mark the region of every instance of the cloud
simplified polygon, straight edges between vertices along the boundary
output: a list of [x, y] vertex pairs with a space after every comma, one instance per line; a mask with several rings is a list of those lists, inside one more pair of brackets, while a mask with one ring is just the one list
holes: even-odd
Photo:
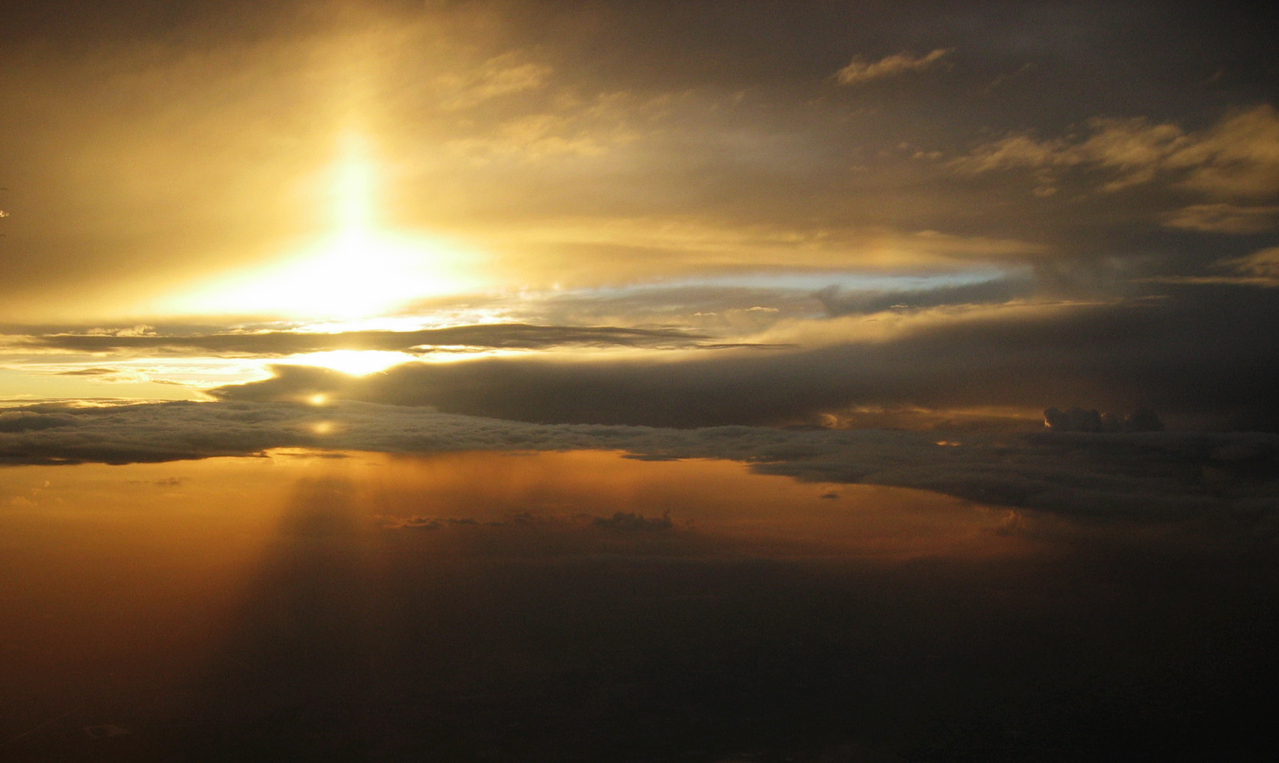
[[1163, 431], [1165, 427], [1155, 412], [1148, 409], [1143, 409], [1127, 415], [1108, 413], [1102, 413], [1095, 409], [1070, 408], [1064, 411], [1054, 406], [1044, 411], [1044, 423], [1051, 430], [1061, 432], [1136, 432]]
[[1225, 264], [1244, 274], [1264, 278], [1279, 280], [1279, 247], [1270, 247], [1241, 258], [1226, 261]]
[[1270, 247], [1239, 258], [1228, 258], [1214, 263], [1215, 267], [1220, 270], [1233, 271], [1236, 275], [1182, 276], [1165, 276], [1146, 279], [1151, 282], [1196, 285], [1231, 285], [1270, 288], [1279, 287], [1279, 247]]
[[489, 239], [501, 248], [517, 247], [537, 253], [538, 267], [548, 272], [571, 273], [587, 282], [615, 282], [618, 277], [637, 280], [667, 280], [765, 271], [776, 273], [819, 270], [915, 271], [999, 262], [1022, 262], [1044, 257], [1052, 251], [1044, 243], [1000, 236], [964, 235], [932, 229], [901, 230], [880, 225], [815, 227], [748, 220], [743, 221], [703, 219], [686, 214], [657, 217], [564, 218], [547, 225], [509, 226]]
[[[294, 403], [156, 403], [97, 409], [29, 408], [17, 412], [26, 420], [51, 422], [0, 433], [0, 464], [36, 464], [98, 462], [118, 464], [261, 454], [271, 448], [309, 448], [404, 453], [432, 453], [474, 450], [525, 451], [602, 449], [660, 458], [717, 458], [746, 462], [757, 472], [792, 476], [805, 481], [876, 484], [931, 490], [982, 502], [1052, 511], [1075, 517], [1165, 519], [1226, 517], [1240, 520], [1279, 509], [1279, 486], [1271, 478], [1279, 464], [1279, 435], [1157, 432], [1104, 434], [1068, 433], [984, 434], [971, 432], [939, 444], [938, 433], [870, 430], [787, 430], [753, 427], [721, 427], [690, 430], [596, 425], [545, 425], [447, 414], [425, 409], [346, 402], [321, 411]], [[611, 526], [657, 528], [653, 519], [614, 516]], [[317, 435], [313, 426], [318, 420], [334, 423], [329, 435]]]
[[924, 71], [938, 66], [954, 49], [936, 49], [919, 57], [906, 52], [890, 55], [876, 61], [869, 61], [861, 57], [856, 57], [846, 66], [838, 71], [835, 76], [841, 85], [856, 85], [878, 79], [897, 76], [910, 72]]
[[492, 123], [483, 129], [467, 131], [466, 136], [450, 140], [445, 144], [449, 150], [478, 164], [507, 160], [534, 162], [542, 160], [598, 156], [637, 141], [647, 133], [647, 124], [660, 118], [668, 104], [661, 98], [642, 100], [627, 92], [598, 93], [589, 100], [571, 96], [558, 99], [538, 110], [520, 113]]
[[1183, 186], [1218, 196], [1241, 197], [1271, 197], [1279, 193], [1279, 114], [1272, 105], [1268, 104], [1230, 114], [1204, 133], [1197, 136], [1167, 159], [1170, 168], [1185, 168], [1188, 173], [1183, 182]]
[[1229, 113], [1204, 132], [1187, 132], [1173, 123], [1156, 123], [1144, 118], [1095, 118], [1088, 121], [1081, 133], [1050, 139], [1039, 139], [1029, 132], [1014, 133], [974, 147], [968, 153], [949, 162], [951, 168], [966, 175], [1021, 168], [1034, 169], [1043, 186], [1052, 187], [1066, 167], [1108, 171], [1111, 177], [1099, 186], [1103, 192], [1114, 192], [1165, 177], [1172, 185], [1221, 198], [1264, 198], [1279, 194], [1279, 114], [1272, 105], [1265, 104]]
[[58, 372], [57, 375], [68, 376], [79, 376], [100, 377], [113, 376], [119, 373], [119, 369], [100, 367], [94, 367], [90, 368], [80, 368], [72, 370]]
[[668, 514], [658, 517], [646, 517], [635, 513], [617, 512], [611, 517], [596, 517], [593, 521], [593, 525], [604, 529], [625, 532], [659, 532], [669, 530], [673, 527], [673, 523]]
[[529, 62], [520, 62], [517, 54], [509, 53], [492, 58], [473, 69], [440, 77], [437, 83], [443, 91], [452, 92], [441, 99], [440, 108], [451, 111], [469, 109], [492, 99], [538, 89], [544, 87], [553, 70], [550, 66]]
[[1267, 232], [1274, 229], [1279, 215], [1279, 206], [1242, 206], [1226, 203], [1190, 205], [1166, 214], [1163, 219], [1164, 226], [1178, 229], [1244, 235]]
[[859, 406], [941, 409], [1004, 406], [1040, 410], [1052, 403], [1128, 411], [1150, 406], [1170, 420], [1194, 420], [1197, 426], [1279, 429], [1279, 408], [1272, 390], [1279, 385], [1279, 335], [1254, 329], [1279, 321], [1279, 307], [1265, 289], [1198, 285], [1175, 289], [1175, 297], [1101, 303], [1015, 303], [995, 305], [949, 305], [928, 309], [849, 315], [827, 320], [782, 321], [752, 338], [755, 342], [796, 347], [666, 355], [658, 358], [513, 356], [446, 363], [412, 363], [358, 379], [315, 368], [277, 366], [275, 378], [213, 391], [226, 400], [293, 401], [315, 394], [384, 404], [432, 406], [453, 413], [549, 423], [626, 424], [677, 427], [818, 423], [824, 415]]
[[201, 353], [228, 356], [279, 356], [340, 350], [362, 350], [424, 352], [439, 348], [545, 349], [566, 346], [615, 346], [660, 348], [696, 346], [706, 335], [678, 329], [653, 329], [598, 326], [551, 326], [507, 323], [460, 326], [412, 331], [361, 331], [330, 333], [279, 331], [173, 334], [98, 331], [4, 337], [7, 343], [16, 348], [35, 348], [93, 353], [131, 351], [155, 354], [186, 354]]
[[1023, 276], [1010, 276], [975, 283], [920, 289], [886, 290], [845, 290], [838, 287], [828, 287], [814, 294], [830, 316], [877, 313], [885, 310], [922, 309], [953, 305], [998, 304], [1031, 297], [1035, 289], [1034, 280]]

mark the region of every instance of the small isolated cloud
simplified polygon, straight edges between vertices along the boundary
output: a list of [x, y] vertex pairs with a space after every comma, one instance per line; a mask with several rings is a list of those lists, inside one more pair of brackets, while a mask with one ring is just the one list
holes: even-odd
[[617, 512], [611, 517], [596, 517], [592, 523], [597, 527], [610, 530], [633, 532], [657, 532], [669, 530], [673, 527], [673, 523], [668, 514], [658, 517], [647, 517], [635, 513]]
[[[436, 530], [458, 526], [478, 526], [482, 524], [474, 518], [437, 517], [416, 515], [405, 518], [390, 518], [382, 525], [383, 529], [394, 530]], [[494, 525], [502, 523], [483, 523], [487, 525]]]
[[897, 76], [905, 73], [922, 71], [936, 67], [954, 49], [936, 49], [924, 55], [918, 56], [903, 52], [887, 56], [877, 61], [869, 61], [861, 57], [856, 57], [846, 66], [838, 71], [835, 76], [841, 85], [857, 85], [874, 80]]

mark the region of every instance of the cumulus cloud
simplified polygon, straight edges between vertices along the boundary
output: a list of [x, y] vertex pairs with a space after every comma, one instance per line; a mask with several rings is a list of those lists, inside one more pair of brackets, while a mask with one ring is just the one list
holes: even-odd
[[841, 85], [855, 85], [879, 79], [897, 76], [910, 72], [924, 71], [939, 66], [954, 49], [936, 49], [926, 54], [918, 56], [905, 52], [890, 55], [876, 61], [871, 61], [861, 57], [856, 57], [846, 66], [838, 71], [835, 76]]
[[[447, 414], [423, 408], [347, 403], [319, 411], [300, 404], [223, 402], [150, 404], [98, 409], [31, 408], [15, 412], [31, 424], [20, 431], [0, 431], [0, 463], [27, 464], [151, 462], [259, 454], [271, 448], [311, 448], [402, 453], [431, 453], [473, 450], [526, 451], [604, 449], [657, 458], [713, 458], [743, 461], [760, 473], [787, 475], [806, 481], [878, 484], [931, 490], [983, 502], [1053, 511], [1073, 516], [1162, 519], [1194, 517], [1249, 517], [1279, 508], [1279, 485], [1271, 479], [1279, 464], [1279, 435], [1153, 432], [1105, 434], [1043, 432], [1016, 435], [971, 433], [941, 442], [935, 432], [718, 427], [691, 430], [597, 425], [545, 425]], [[621, 529], [660, 529], [665, 520], [624, 515], [605, 520], [605, 526]], [[316, 434], [315, 422], [334, 423], [327, 435]]]

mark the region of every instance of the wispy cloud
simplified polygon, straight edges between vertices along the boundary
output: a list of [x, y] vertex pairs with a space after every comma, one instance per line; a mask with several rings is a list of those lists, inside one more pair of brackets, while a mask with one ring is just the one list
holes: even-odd
[[936, 49], [924, 55], [915, 55], [905, 52], [890, 55], [876, 61], [871, 61], [859, 56], [854, 58], [848, 65], [838, 71], [835, 76], [841, 85], [856, 85], [875, 80], [898, 76], [906, 73], [924, 71], [938, 66], [954, 49]]
[[1228, 114], [1207, 130], [1189, 133], [1173, 123], [1156, 123], [1144, 118], [1096, 118], [1089, 120], [1081, 133], [1043, 140], [1028, 132], [1018, 132], [977, 146], [949, 163], [950, 168], [967, 175], [1019, 168], [1033, 170], [1042, 188], [1054, 188], [1061, 172], [1069, 168], [1104, 170], [1112, 174], [1099, 185], [1103, 192], [1113, 192], [1165, 178], [1171, 185], [1222, 198], [1259, 198], [1279, 194], [1279, 113], [1269, 103]]
[[1229, 285], [1274, 288], [1279, 286], [1279, 247], [1270, 247], [1243, 257], [1226, 259], [1214, 263], [1216, 270], [1228, 273], [1223, 275], [1189, 276], [1165, 276], [1146, 279], [1151, 282], [1198, 285]]
[[1279, 247], [1270, 247], [1241, 258], [1228, 261], [1228, 265], [1245, 274], [1279, 280]]
[[1190, 205], [1166, 214], [1163, 219], [1164, 226], [1178, 229], [1244, 235], [1266, 232], [1274, 229], [1279, 218], [1279, 206], [1243, 206], [1227, 203]]
[[516, 53], [508, 53], [491, 59], [471, 70], [442, 76], [437, 83], [445, 92], [450, 92], [440, 102], [440, 107], [445, 110], [464, 110], [495, 98], [540, 89], [545, 86], [553, 70], [550, 66], [538, 63], [520, 61]]

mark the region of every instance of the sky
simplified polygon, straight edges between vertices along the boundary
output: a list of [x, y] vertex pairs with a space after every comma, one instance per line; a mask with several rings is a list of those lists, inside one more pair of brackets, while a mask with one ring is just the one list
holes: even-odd
[[[11, 403], [47, 399], [204, 399], [208, 389], [270, 377], [269, 365], [317, 364], [365, 373], [420, 359], [462, 384], [496, 366], [508, 377], [593, 374], [607, 397], [625, 397], [615, 377], [637, 375], [673, 412], [570, 413], [563, 423], [822, 425], [861, 410], [996, 410], [1034, 420], [1049, 406], [1129, 413], [1149, 407], [1176, 428], [1274, 431], [1276, 227], [1279, 223], [1279, 118], [1273, 96], [1277, 64], [1263, 24], [1253, 15], [1176, 3], [805, 3], [462, 3], [286, 3], [267, 13], [253, 4], [81, 3], [7, 7], [0, 140], [4, 208], [1, 395]], [[704, 416], [685, 392], [721, 373], [741, 381], [724, 392], [758, 415]], [[488, 409], [554, 422], [495, 388], [483, 405], [434, 401], [449, 413]], [[547, 381], [546, 396], [571, 394]]]
[[[1025, 569], [991, 572], [978, 563], [1047, 564], [1084, 590], [1114, 561], [1091, 544], [1159, 550], [1160, 560], [1273, 542], [1279, 497], [1279, 77], [1274, 13], [1192, 2], [565, 1], [72, 2], [0, 3], [0, 515], [30, 576], [83, 545], [104, 560], [136, 546], [152, 565], [179, 564], [144, 519], [182, 504], [224, 519], [229, 562], [180, 574], [280, 592], [358, 546], [409, 578], [427, 574], [412, 554], [453, 549], [505, 587], [507, 573], [483, 567], [495, 548], [558, 549], [590, 568], [609, 554], [642, 560], [639, 586], [671, 583], [654, 559], [840, 558], [943, 559], [956, 580], [1012, 586]], [[854, 743], [888, 759], [944, 748], [941, 732], [905, 723], [887, 738]], [[320, 533], [334, 549], [303, 551], [288, 517], [340, 505], [360, 518]], [[189, 516], [160, 523], [203, 559], [216, 546]], [[1171, 580], [1143, 568], [1115, 584], [1138, 599]], [[856, 497], [893, 521], [819, 518]], [[1049, 746], [1109, 723], [1037, 727]], [[820, 611], [821, 588], [802, 575], [785, 584]], [[491, 468], [517, 485], [495, 499], [483, 484]], [[1049, 606], [1027, 592], [980, 607]], [[67, 602], [86, 589], [73, 574], [52, 585]], [[799, 493], [733, 513], [781, 484]], [[511, 589], [480, 614], [504, 622]], [[906, 609], [923, 620], [938, 614], [927, 595]], [[1144, 609], [1133, 621], [1160, 628], [1167, 612]], [[919, 592], [895, 567], [887, 588]], [[782, 635], [747, 648], [783, 654]], [[536, 533], [511, 519], [532, 504]], [[1016, 692], [989, 699], [992, 707], [1017, 708]], [[118, 528], [90, 541], [82, 524]], [[924, 667], [880, 656], [916, 677]], [[44, 710], [13, 710], [36, 726]], [[218, 480], [246, 482], [237, 499]]]

